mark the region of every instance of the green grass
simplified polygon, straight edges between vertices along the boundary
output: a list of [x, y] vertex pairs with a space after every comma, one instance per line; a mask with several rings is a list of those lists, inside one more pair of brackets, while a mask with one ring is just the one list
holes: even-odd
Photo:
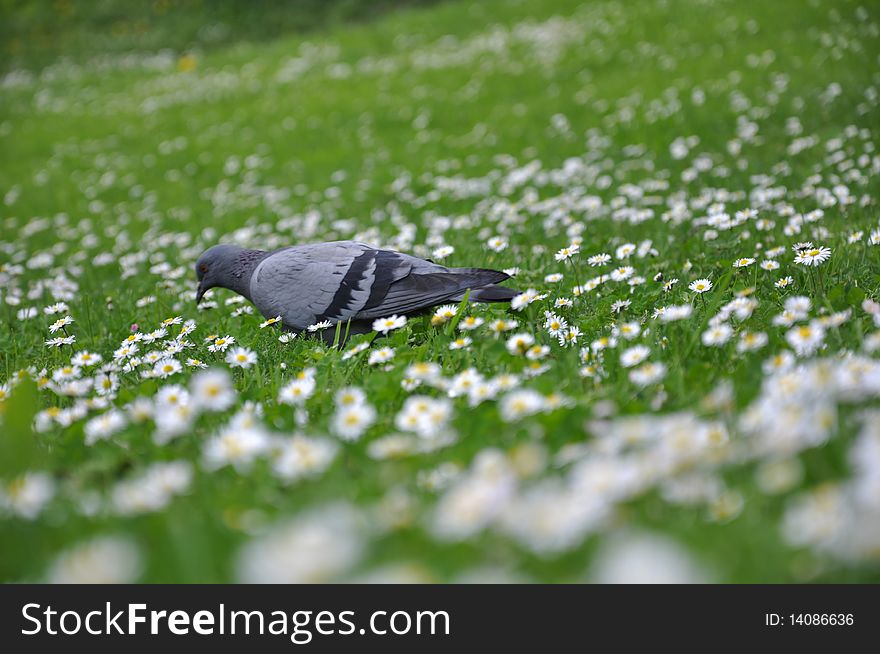
[[0, 13], [5, 18], [0, 24], [0, 51], [4, 55], [0, 67], [4, 71], [20, 68], [32, 70], [55, 64], [59, 58], [80, 62], [103, 57], [116, 57], [133, 52], [161, 51], [194, 52], [211, 51], [244, 41], [263, 42], [285, 35], [314, 31], [353, 22], [369, 22], [399, 7], [431, 5], [435, 0], [268, 0], [256, 3], [227, 0], [161, 0], [133, 3], [122, 0], [3, 0], [0, 4]]
[[[358, 562], [325, 577], [346, 579], [403, 570], [439, 582], [488, 566], [530, 582], [596, 579], [614, 538], [645, 532], [671, 539], [713, 580], [729, 582], [878, 581], [877, 544], [851, 557], [846, 539], [808, 548], [783, 537], [782, 524], [799, 498], [829, 483], [844, 486], [863, 474], [851, 463], [863, 408], [878, 404], [870, 388], [855, 403], [830, 386], [798, 404], [803, 411], [826, 401], [839, 412], [822, 443], [801, 443], [806, 426], [789, 428], [798, 445], [786, 453], [758, 451], [740, 421], [769, 383], [761, 363], [790, 346], [773, 320], [789, 295], [810, 295], [813, 318], [850, 309], [848, 321], [827, 330], [825, 349], [804, 361], [852, 352], [871, 359], [868, 337], [877, 329], [861, 304], [880, 290], [880, 249], [867, 243], [877, 226], [878, 12], [867, 3], [787, 0], [759, 3], [724, 1], [604, 2], [488, 0], [400, 10], [365, 24], [343, 24], [285, 37], [279, 27], [306, 20], [296, 14], [249, 25], [242, 38], [190, 52], [190, 27], [122, 45], [174, 53], [127, 55], [108, 45], [109, 56], [94, 58], [84, 37], [94, 27], [67, 27], [64, 43], [74, 57], [35, 73], [9, 72], [0, 90], [0, 188], [6, 196], [0, 208], [0, 378], [9, 396], [0, 406], [0, 478], [7, 487], [25, 471], [44, 470], [55, 480], [56, 493], [34, 520], [0, 512], [0, 580], [42, 579], [60, 552], [102, 535], [122, 536], [140, 551], [143, 582], [236, 581], [235, 557], [266, 526], [337, 501], [351, 504], [369, 525], [349, 530], [365, 548]], [[456, 248], [445, 264], [521, 269], [510, 285], [550, 294], [519, 314], [498, 306], [464, 308], [467, 315], [519, 320], [518, 329], [550, 347], [546, 372], [522, 380], [522, 387], [567, 396], [570, 406], [505, 423], [494, 400], [469, 408], [466, 398], [453, 398], [453, 445], [388, 461], [369, 457], [368, 444], [395, 431], [394, 418], [409, 394], [400, 387], [407, 365], [430, 360], [449, 378], [473, 366], [485, 376], [527, 373], [532, 362], [508, 353], [503, 342], [478, 329], [468, 351], [451, 351], [452, 329], [420, 317], [373, 345], [397, 350], [389, 371], [301, 338], [283, 346], [258, 315], [232, 316], [228, 292], [214, 292], [219, 308], [197, 312], [193, 264], [201, 249], [229, 239], [261, 247], [346, 238], [389, 244], [410, 224], [418, 247], [437, 239]], [[340, 442], [335, 461], [322, 474], [287, 485], [275, 476], [265, 455], [246, 470], [209, 470], [201, 463], [204, 444], [234, 412], [201, 416], [184, 435], [163, 446], [153, 443], [154, 422], [130, 425], [106, 441], [84, 445], [84, 418], [32, 434], [33, 414], [50, 406], [72, 407], [77, 401], [14, 379], [21, 368], [56, 370], [82, 349], [110, 358], [134, 322], [145, 332], [178, 315], [198, 322], [189, 356], [227, 366], [202, 343], [208, 334], [229, 334], [259, 355], [257, 367], [232, 371], [239, 401], [261, 402], [268, 430], [328, 437], [338, 388], [359, 385], [379, 416], [357, 443]], [[451, 461], [466, 471], [481, 452], [494, 447], [515, 467], [525, 451], [538, 460], [530, 474], [522, 473], [510, 512], [525, 506], [528, 489], [570, 477], [573, 465], [558, 462], [573, 447], [593, 447], [627, 416], [642, 416], [660, 445], [676, 436], [662, 416], [691, 411], [700, 426], [719, 421], [729, 428], [730, 445], [709, 451], [619, 499], [608, 499], [608, 516], [554, 552], [536, 552], [497, 521], [453, 543], [438, 537], [430, 525], [446, 491], [425, 488], [424, 475]], [[578, 347], [562, 348], [543, 329], [543, 312], [574, 286], [611, 269], [587, 266], [587, 256], [650, 239], [658, 254], [629, 259], [644, 285], [607, 282], [560, 313], [582, 332]], [[158, 461], [191, 461], [193, 482], [164, 509], [121, 517], [108, 506], [113, 489]], [[46, 348], [50, 316], [18, 320], [19, 309], [49, 305], [61, 274], [79, 284], [68, 303], [76, 346]], [[749, 287], [759, 306], [724, 347], [704, 347], [699, 336], [722, 306]], [[641, 323], [642, 335], [605, 352], [602, 379], [583, 378], [579, 350], [626, 320]], [[674, 503], [664, 485], [695, 472], [743, 507], [720, 517], [716, 500]], [[641, 342], [669, 369], [664, 380], [639, 390], [619, 361], [619, 351]], [[303, 427], [276, 397], [295, 372], [313, 366], [318, 383]], [[703, 219], [716, 201], [731, 215], [750, 206], [775, 224], [764, 232], [752, 221], [706, 240]], [[799, 234], [785, 234], [785, 203], [804, 215], [820, 206], [815, 190], [846, 186], [857, 201], [830, 206]], [[188, 369], [166, 381], [121, 372], [113, 405], [119, 407], [191, 376]], [[779, 458], [800, 467], [803, 476], [774, 495], [755, 484], [756, 469]], [[795, 265], [790, 245], [807, 239], [832, 248], [832, 259], [815, 270]], [[552, 254], [572, 241], [565, 222], [585, 222], [576, 265], [555, 262]], [[693, 304], [690, 320], [665, 324], [651, 317], [658, 305]], [[534, 160], [545, 173], [507, 190], [500, 179]], [[738, 333], [767, 332], [769, 344], [756, 352], [737, 353]], [[612, 217], [621, 206], [652, 209], [653, 217], [637, 224]], [[773, 273], [757, 267], [772, 246], [786, 247]], [[713, 280], [713, 290], [697, 299], [686, 285], [701, 276]], [[730, 405], [707, 406], [705, 397], [730, 384]], [[21, 54], [22, 70], [42, 66], [44, 54]], [[585, 166], [580, 178], [560, 174], [571, 157]], [[678, 222], [661, 216], [681, 202], [691, 213]], [[484, 245], [498, 233], [511, 245], [497, 254]], [[694, 137], [684, 158], [674, 157], [671, 143]], [[779, 291], [772, 283], [785, 274], [795, 278], [794, 290]], [[787, 150], [798, 137], [816, 141], [798, 153]], [[440, 231], [435, 218], [469, 219]], [[668, 294], [653, 278], [681, 279]], [[128, 256], [134, 274], [124, 277], [117, 259]], [[758, 258], [746, 269], [731, 268], [740, 256]], [[632, 303], [617, 316], [611, 304], [624, 298]], [[595, 195], [599, 209], [571, 203]], [[189, 6], [185, 26], [195, 26], [200, 16]], [[557, 271], [565, 275], [558, 285], [543, 280]], [[440, 398], [440, 389], [415, 390]]]

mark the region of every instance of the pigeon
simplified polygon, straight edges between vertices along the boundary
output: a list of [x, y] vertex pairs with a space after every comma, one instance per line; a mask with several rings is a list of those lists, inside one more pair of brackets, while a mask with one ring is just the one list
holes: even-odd
[[[440, 304], [462, 301], [467, 292], [470, 300], [480, 302], [508, 302], [520, 292], [498, 284], [510, 277], [502, 271], [476, 268], [449, 268], [424, 259], [354, 241], [336, 241], [287, 247], [271, 251], [252, 250], [229, 244], [216, 245], [205, 251], [196, 262], [196, 273], [199, 283], [196, 299], [198, 305], [207, 290], [218, 287], [230, 289], [252, 302], [266, 319], [280, 316], [284, 329], [298, 333], [318, 323], [341, 324], [339, 332], [345, 336], [369, 333], [375, 320], [383, 317], [413, 315]], [[325, 329], [321, 335], [328, 343], [336, 338], [335, 330]]]

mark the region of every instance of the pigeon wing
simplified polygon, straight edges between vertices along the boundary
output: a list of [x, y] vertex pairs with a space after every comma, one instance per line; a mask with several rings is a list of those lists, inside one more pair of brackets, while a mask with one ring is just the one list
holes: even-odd
[[411, 272], [382, 288], [377, 285], [363, 309], [355, 317], [359, 319], [373, 319], [398, 314], [406, 314], [430, 307], [447, 301], [460, 300], [467, 289], [478, 289], [507, 279], [509, 275], [499, 271], [470, 268], [447, 268], [426, 262], [420, 262], [425, 265], [414, 266]]
[[270, 255], [256, 268], [251, 280], [251, 296], [254, 303], [264, 316], [281, 315], [284, 325], [301, 330], [324, 319], [338, 322], [352, 318], [367, 305], [377, 285], [386, 288], [394, 281], [408, 274], [411, 267], [394, 253], [375, 249], [366, 245], [349, 241], [335, 242], [285, 248]]

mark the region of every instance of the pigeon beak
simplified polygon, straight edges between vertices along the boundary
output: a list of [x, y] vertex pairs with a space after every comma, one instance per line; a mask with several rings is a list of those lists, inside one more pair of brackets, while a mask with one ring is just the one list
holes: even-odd
[[202, 283], [200, 283], [197, 291], [196, 298], [195, 297], [197, 306], [201, 301], [206, 291], [203, 287]]

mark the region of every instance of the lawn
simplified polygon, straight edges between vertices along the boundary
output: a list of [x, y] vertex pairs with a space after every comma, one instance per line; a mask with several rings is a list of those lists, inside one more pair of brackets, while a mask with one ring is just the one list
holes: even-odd
[[[452, 0], [384, 10], [369, 20], [352, 8], [319, 17], [251, 17], [239, 40], [217, 16], [155, 17], [157, 29], [121, 48], [54, 21], [61, 55], [22, 49], [0, 80], [0, 581], [263, 582], [267, 581], [523, 581], [879, 582], [880, 578], [880, 159], [880, 8], [870, 2], [782, 0], [548, 1]], [[230, 291], [216, 289], [197, 308], [195, 262], [204, 249], [223, 241], [261, 249], [340, 239], [364, 241], [451, 265], [506, 269], [522, 295], [511, 305], [460, 304], [412, 318], [383, 337], [359, 336], [337, 350], [308, 333], [290, 338]], [[193, 33], [223, 36], [190, 46]]]

